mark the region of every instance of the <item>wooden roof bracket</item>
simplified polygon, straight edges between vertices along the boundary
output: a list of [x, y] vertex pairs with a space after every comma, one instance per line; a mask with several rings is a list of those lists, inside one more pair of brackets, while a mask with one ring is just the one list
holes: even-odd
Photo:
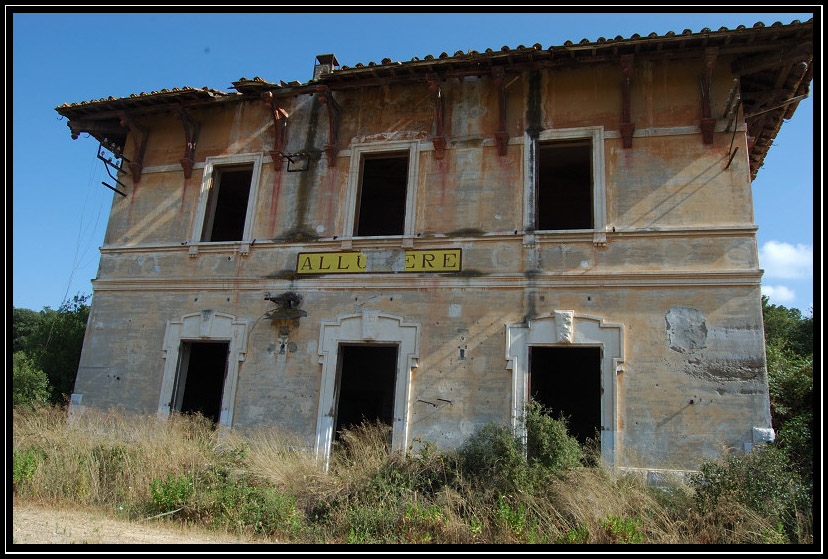
[[286, 110], [278, 105], [272, 91], [262, 93], [262, 98], [269, 107], [274, 123], [274, 137], [273, 148], [270, 152], [271, 158], [274, 164], [274, 167], [277, 172], [281, 171], [283, 159], [285, 158], [284, 149], [288, 119], [288, 114]]
[[704, 67], [701, 79], [702, 112], [701, 127], [702, 137], [704, 144], [709, 145], [713, 143], [713, 135], [716, 119], [712, 117], [711, 96], [712, 72], [718, 53], [718, 47], [705, 48], [704, 63]]
[[440, 76], [435, 73], [430, 73], [426, 75], [429, 86], [429, 90], [432, 94], [434, 102], [435, 135], [432, 140], [435, 151], [435, 158], [439, 160], [443, 159], [446, 147], [446, 141], [444, 133], [444, 100], [439, 83], [440, 83]]
[[184, 129], [185, 139], [186, 144], [184, 157], [180, 160], [184, 173], [186, 179], [191, 178], [193, 168], [195, 161], [195, 153], [196, 145], [200, 129], [200, 124], [190, 117], [190, 116], [180, 104], [174, 107], [173, 112], [174, 116], [181, 121]]
[[140, 182], [141, 174], [143, 167], [143, 162], [146, 150], [149, 130], [135, 121], [125, 111], [120, 111], [116, 114], [119, 117], [121, 126], [128, 128], [132, 136], [134, 148], [133, 156], [134, 160], [129, 163], [129, 167], [132, 175], [132, 179], [134, 183]]
[[340, 115], [340, 107], [334, 98], [330, 89], [327, 85], [319, 85], [316, 90], [319, 95], [320, 101], [328, 107], [329, 135], [329, 143], [323, 147], [328, 158], [328, 167], [335, 167], [338, 150], [337, 146]]
[[495, 133], [495, 138], [498, 150], [498, 155], [502, 156], [507, 154], [508, 134], [506, 130], [506, 99], [504, 79], [505, 73], [503, 67], [499, 66], [492, 69], [495, 85], [498, 92], [498, 106], [499, 110], [498, 117], [498, 129]]
[[630, 98], [630, 84], [632, 71], [633, 67], [634, 55], [630, 54], [620, 56], [623, 76], [622, 113], [622, 120], [620, 128], [621, 137], [622, 137], [623, 148], [628, 149], [632, 147], [632, 139], [635, 126], [631, 119]]

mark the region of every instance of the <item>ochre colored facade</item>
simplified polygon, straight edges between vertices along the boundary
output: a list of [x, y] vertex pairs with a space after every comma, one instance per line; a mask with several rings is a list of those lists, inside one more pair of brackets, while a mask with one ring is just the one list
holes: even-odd
[[[728, 449], [743, 450], [772, 438], [751, 181], [776, 130], [810, 80], [812, 22], [777, 28], [758, 28], [607, 42], [447, 56], [428, 60], [339, 68], [333, 56], [320, 56], [313, 81], [279, 85], [258, 79], [235, 82], [237, 93], [184, 89], [58, 107], [74, 132], [88, 131], [124, 158], [104, 242], [72, 408], [115, 406], [164, 416], [202, 406], [224, 428], [273, 425], [299, 435], [320, 458], [327, 458], [336, 431], [354, 417], [380, 418], [393, 426], [393, 448], [407, 450], [427, 441], [452, 448], [486, 422], [508, 423], [521, 433], [521, 409], [531, 396], [566, 414], [582, 436], [599, 435], [604, 463], [631, 470], [688, 470]], [[206, 233], [233, 202], [241, 206], [237, 233]], [[755, 117], [761, 93], [773, 89], [781, 106]], [[573, 172], [582, 178], [548, 194], [541, 183]], [[229, 191], [234, 171], [240, 171], [241, 191]], [[571, 213], [582, 225], [555, 225]], [[766, 87], [758, 74], [777, 78]], [[581, 190], [574, 203], [565, 189]]]

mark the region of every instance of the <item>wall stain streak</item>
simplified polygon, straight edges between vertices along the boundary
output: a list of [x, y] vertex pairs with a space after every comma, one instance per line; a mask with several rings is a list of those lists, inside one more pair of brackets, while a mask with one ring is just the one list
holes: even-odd
[[[279, 169], [274, 174], [273, 187], [270, 210], [269, 221], [269, 237], [274, 237], [276, 224], [276, 219], [279, 199], [282, 183], [282, 178], [283, 170]], [[280, 161], [278, 165], [283, 165]]]
[[322, 150], [315, 148], [315, 140], [318, 129], [318, 125], [321, 103], [318, 97], [314, 95], [311, 105], [306, 137], [303, 151], [308, 154], [308, 167], [307, 171], [299, 173], [299, 177], [296, 201], [296, 212], [297, 218], [295, 230], [304, 230], [306, 226], [306, 222], [308, 218], [308, 209], [311, 191], [313, 186], [313, 179], [316, 175], [317, 162], [321, 159]]

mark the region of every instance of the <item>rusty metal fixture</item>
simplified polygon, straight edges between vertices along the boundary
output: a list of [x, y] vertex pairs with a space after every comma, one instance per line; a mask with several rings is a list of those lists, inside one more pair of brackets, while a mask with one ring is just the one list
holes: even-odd
[[276, 303], [276, 307], [265, 314], [265, 317], [274, 322], [299, 318], [307, 316], [307, 312], [299, 308], [303, 299], [299, 294], [292, 292], [287, 292], [274, 296], [267, 294], [264, 299]]

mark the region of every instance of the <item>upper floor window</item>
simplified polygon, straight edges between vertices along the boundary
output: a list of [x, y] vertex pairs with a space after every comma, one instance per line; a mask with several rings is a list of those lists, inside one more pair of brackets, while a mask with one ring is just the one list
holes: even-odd
[[537, 139], [525, 135], [524, 163], [525, 173], [524, 196], [524, 228], [528, 231], [546, 232], [588, 230], [603, 235], [606, 229], [606, 191], [604, 173], [604, 138], [603, 127], [585, 127], [566, 129], [551, 129], [541, 131]]
[[390, 141], [356, 145], [351, 148], [351, 161], [349, 171], [344, 236], [351, 237], [399, 236], [414, 237], [414, 214], [418, 168], [418, 141]]
[[193, 225], [192, 240], [202, 242], [241, 242], [250, 238], [261, 165], [261, 155], [234, 155], [206, 158], [197, 212]]
[[405, 226], [406, 198], [408, 175], [408, 152], [394, 152], [387, 154], [367, 154], [362, 157], [362, 167], [355, 218], [354, 236], [364, 236], [403, 235]]
[[220, 167], [215, 170], [213, 184], [209, 192], [202, 233], [201, 241], [209, 242], [228, 241], [241, 241], [243, 237], [253, 171], [252, 165], [247, 165], [243, 167]]
[[536, 191], [536, 204], [537, 208], [535, 220], [537, 230], [560, 230], [593, 229], [592, 156], [591, 140], [585, 140], [545, 142], [538, 144]]

